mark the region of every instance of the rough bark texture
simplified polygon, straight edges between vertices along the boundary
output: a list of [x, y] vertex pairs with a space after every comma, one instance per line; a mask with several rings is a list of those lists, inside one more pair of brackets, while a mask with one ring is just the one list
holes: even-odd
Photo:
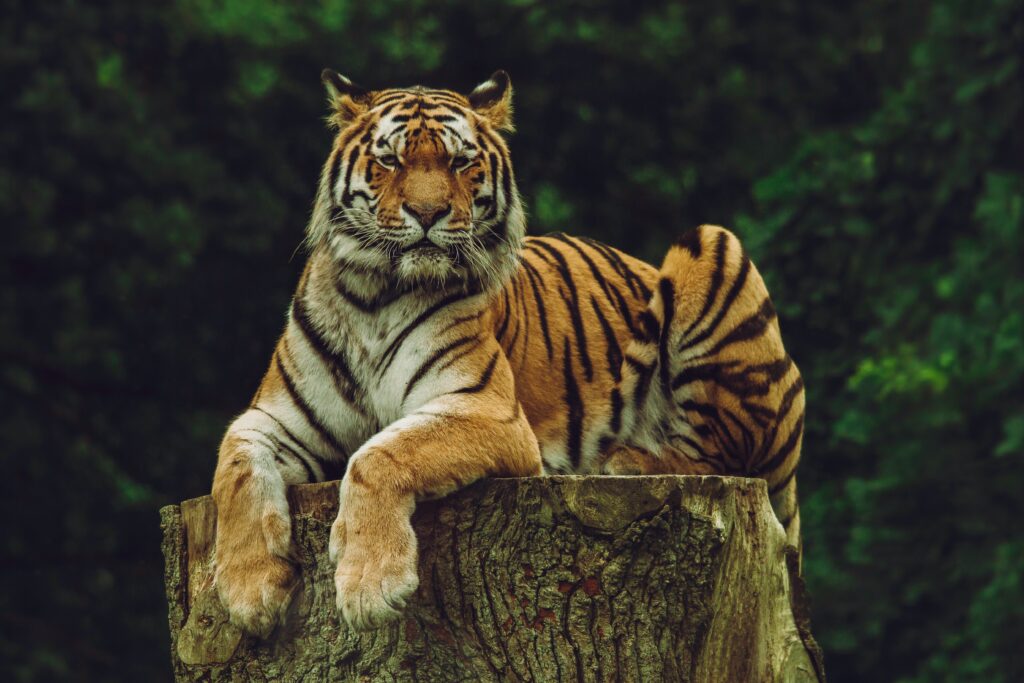
[[824, 681], [820, 653], [809, 634], [802, 598], [801, 581], [794, 580], [795, 554], [787, 555], [783, 530], [773, 516], [763, 481], [737, 478], [660, 476], [656, 477], [558, 477], [486, 480], [444, 499], [420, 504], [413, 520], [420, 546], [420, 588], [402, 621], [374, 632], [357, 634], [340, 625], [334, 606], [333, 568], [327, 558], [328, 531], [337, 510], [337, 483], [297, 486], [289, 491], [302, 584], [285, 627], [264, 643], [242, 636], [227, 620], [210, 583], [216, 509], [208, 496], [161, 510], [174, 673], [179, 681], [683, 681], [706, 682]]

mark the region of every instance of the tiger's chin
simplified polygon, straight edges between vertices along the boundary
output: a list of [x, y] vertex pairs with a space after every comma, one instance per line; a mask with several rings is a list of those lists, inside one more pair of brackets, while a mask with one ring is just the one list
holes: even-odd
[[469, 273], [464, 265], [458, 263], [446, 251], [436, 247], [424, 247], [407, 250], [400, 255], [396, 264], [396, 275], [400, 281], [422, 289], [437, 289], [464, 282], [468, 279]]

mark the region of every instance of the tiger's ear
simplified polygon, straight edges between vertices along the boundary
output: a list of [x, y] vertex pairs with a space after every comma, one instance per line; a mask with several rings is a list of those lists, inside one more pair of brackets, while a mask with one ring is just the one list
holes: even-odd
[[369, 105], [369, 92], [335, 71], [330, 69], [323, 69], [321, 79], [326, 89], [329, 103], [332, 111], [328, 119], [329, 123], [334, 127], [341, 129], [345, 127], [353, 120], [367, 110]]
[[469, 101], [473, 109], [485, 118], [498, 129], [510, 132], [514, 131], [512, 96], [512, 88], [508, 74], [503, 69], [492, 74], [490, 78], [476, 87], [468, 96]]

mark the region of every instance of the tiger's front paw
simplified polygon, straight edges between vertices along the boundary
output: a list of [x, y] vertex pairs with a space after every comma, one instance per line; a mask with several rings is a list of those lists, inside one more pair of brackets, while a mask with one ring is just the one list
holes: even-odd
[[221, 602], [228, 613], [230, 622], [250, 634], [266, 638], [283, 620], [299, 584], [297, 569], [286, 556], [290, 540], [290, 525], [286, 516], [282, 519], [263, 519], [262, 533], [243, 537], [219, 531], [216, 552], [215, 586]]
[[409, 520], [399, 515], [380, 514], [369, 525], [358, 519], [346, 520], [343, 512], [333, 524], [330, 547], [332, 557], [337, 560], [335, 579], [337, 609], [350, 628], [361, 631], [377, 628], [398, 618], [418, 586], [416, 540]]
[[298, 575], [291, 563], [280, 558], [268, 556], [243, 563], [230, 563], [226, 566], [218, 566], [215, 577], [215, 582], [221, 602], [228, 611], [230, 622], [250, 634], [265, 638], [283, 621], [298, 582]]

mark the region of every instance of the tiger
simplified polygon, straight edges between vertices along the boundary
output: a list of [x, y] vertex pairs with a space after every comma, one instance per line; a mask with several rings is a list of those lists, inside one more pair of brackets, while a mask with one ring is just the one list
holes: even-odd
[[417, 542], [410, 520], [417, 501], [441, 497], [482, 478], [575, 474], [725, 474], [764, 478], [776, 516], [791, 543], [798, 545], [800, 526], [795, 477], [803, 436], [804, 390], [799, 371], [783, 346], [778, 319], [761, 276], [733, 232], [708, 224], [681, 233], [658, 268], [593, 239], [563, 235], [526, 236], [526, 219], [505, 137], [514, 130], [511, 81], [501, 70], [467, 94], [421, 86], [368, 90], [330, 69], [322, 73], [334, 134], [304, 238], [307, 258], [268, 368], [248, 407], [229, 426], [220, 446], [212, 487], [217, 513], [214, 583], [231, 622], [247, 633], [266, 638], [282, 623], [297, 586], [286, 486], [339, 479], [339, 512], [328, 537], [338, 613], [352, 630], [377, 629], [400, 615], [417, 588]]

